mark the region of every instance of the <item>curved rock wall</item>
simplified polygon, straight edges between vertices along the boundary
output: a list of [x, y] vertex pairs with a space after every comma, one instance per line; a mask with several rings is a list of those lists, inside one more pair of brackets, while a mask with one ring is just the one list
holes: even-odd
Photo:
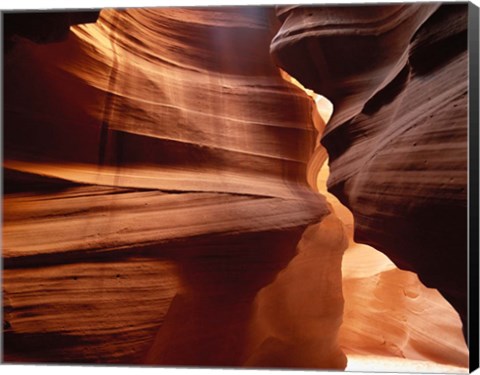
[[300, 90], [284, 81], [270, 58], [268, 48], [275, 26], [274, 8], [151, 9], [103, 10], [96, 24], [74, 26], [64, 42], [41, 45], [16, 37], [5, 59], [5, 172], [3, 274], [5, 361], [134, 363], [238, 366], [245, 362], [247, 335], [255, 295], [296, 255], [296, 247], [306, 227], [330, 213], [324, 198], [312, 192], [306, 181], [306, 167], [313, 150], [316, 132], [311, 122], [311, 102]]
[[[428, 288], [421, 283], [416, 274], [408, 271], [398, 269], [390, 259], [379, 251], [367, 245], [354, 242], [354, 216], [333, 194], [327, 192], [328, 165], [324, 164], [318, 176], [317, 182], [318, 190], [324, 194], [334, 213], [342, 222], [348, 239], [348, 246], [343, 255], [341, 270], [344, 301], [343, 321], [339, 331], [338, 342], [348, 360], [346, 370], [355, 371], [397, 371], [401, 367], [402, 371], [421, 372], [462, 373], [468, 370], [469, 352], [462, 333], [462, 323], [457, 312], [436, 289]], [[317, 253], [317, 261], [312, 263], [322, 263]]]
[[297, 247], [297, 254], [282, 272], [278, 274], [274, 281], [260, 291], [256, 296], [249, 343], [251, 353], [246, 362], [247, 366], [260, 367], [303, 368], [344, 369], [347, 363], [347, 359], [340, 346], [338, 335], [343, 319], [342, 273], [341, 269], [342, 257], [348, 243], [348, 238], [342, 223], [335, 214], [329, 214], [321, 223], [310, 226], [304, 233]]
[[[178, 191], [213, 191], [286, 197], [298, 196], [304, 189], [305, 167], [314, 146], [315, 134], [310, 123], [310, 103], [307, 98], [282, 80], [268, 53], [274, 19], [270, 8], [180, 9], [160, 9], [103, 10], [97, 23], [75, 27], [66, 43], [39, 45], [20, 40], [5, 60], [6, 81], [5, 125], [6, 165], [9, 169], [79, 182], [141, 188], [153, 188]], [[279, 110], [288, 99], [288, 112]]]
[[467, 4], [428, 4], [345, 7], [286, 7], [278, 9], [278, 16], [284, 22], [271, 44], [271, 52], [280, 66], [304, 85], [332, 101], [335, 111], [322, 137], [322, 144], [328, 149], [330, 167], [329, 188], [352, 212], [355, 218], [355, 240], [371, 245], [383, 252], [401, 268], [416, 272], [425, 286], [437, 288], [459, 313], [466, 330], [467, 318], [467, 94]]

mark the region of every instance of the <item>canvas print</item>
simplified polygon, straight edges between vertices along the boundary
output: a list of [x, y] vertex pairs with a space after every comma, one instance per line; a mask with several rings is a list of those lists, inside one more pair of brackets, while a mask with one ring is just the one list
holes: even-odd
[[14, 12], [3, 12], [3, 199], [2, 248], [3, 359], [5, 363], [134, 365], [455, 373], [469, 372], [468, 253], [468, 187], [469, 13], [476, 9], [470, 3], [428, 3], [174, 7]]

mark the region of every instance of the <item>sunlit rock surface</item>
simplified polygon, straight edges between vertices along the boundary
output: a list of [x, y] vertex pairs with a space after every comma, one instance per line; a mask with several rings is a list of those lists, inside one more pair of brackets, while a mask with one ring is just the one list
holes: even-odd
[[[348, 247], [343, 255], [342, 268], [342, 284], [344, 299], [344, 313], [338, 341], [348, 360], [346, 370], [357, 371], [373, 370], [378, 371], [393, 371], [400, 368], [404, 371], [444, 372], [468, 372], [468, 350], [462, 332], [462, 325], [459, 315], [437, 290], [425, 287], [414, 273], [400, 270], [383, 254], [370, 246], [357, 243], [353, 240], [354, 228], [354, 219], [352, 213], [333, 195], [327, 191], [327, 180], [329, 176], [329, 170], [326, 150], [320, 146], [315, 149], [309, 164], [307, 176], [314, 189], [325, 195], [335, 214], [343, 224], [345, 234], [348, 238]], [[281, 72], [285, 79], [301, 88], [316, 102], [312, 117], [314, 123], [321, 136], [324, 131], [333, 111], [333, 106], [327, 99], [306, 88], [286, 73]], [[301, 289], [292, 282], [276, 287], [277, 295], [273, 292], [278, 282], [269, 285], [271, 301], [279, 300], [283, 289], [288, 289], [289, 295], [298, 296], [295, 302], [289, 304], [290, 321], [308, 320], [309, 314], [303, 307]], [[310, 252], [309, 264], [321, 265], [323, 261], [321, 252]], [[283, 273], [295, 273], [293, 261]], [[281, 305], [276, 304], [276, 314], [281, 309]], [[259, 293], [259, 297], [267, 298], [268, 294]], [[321, 312], [322, 308], [317, 308], [317, 313]], [[336, 340], [332, 348], [337, 344]]]
[[[390, 358], [394, 357], [425, 361], [430, 363], [451, 365], [464, 368], [464, 372], [468, 366], [468, 350], [462, 334], [462, 325], [458, 315], [437, 290], [424, 287], [414, 273], [400, 270], [381, 253], [373, 249], [357, 245], [349, 248], [345, 254], [342, 268], [343, 274], [343, 289], [345, 302], [344, 322], [341, 328], [339, 341], [349, 359], [354, 355], [379, 355]], [[432, 365], [432, 370], [442, 370]]]
[[383, 252], [400, 268], [416, 272], [425, 286], [437, 288], [460, 314], [466, 333], [467, 315], [467, 100], [467, 4], [399, 4], [383, 6], [335, 7], [280, 7], [277, 14], [283, 23], [271, 44], [271, 51], [277, 63], [306, 87], [332, 100], [335, 111], [321, 139], [328, 152], [330, 168], [329, 189], [352, 211], [355, 218], [355, 241], [370, 245]]
[[[388, 257], [370, 246], [353, 242], [354, 222], [352, 213], [331, 193], [326, 192], [329, 169], [325, 163], [318, 175], [317, 185], [320, 192], [324, 193], [334, 213], [343, 223], [349, 242], [342, 261], [342, 284], [344, 299], [344, 308], [343, 321], [339, 334], [339, 344], [348, 359], [347, 370], [364, 371], [369, 366], [376, 371], [394, 371], [400, 368], [404, 371], [437, 372], [468, 372], [468, 349], [462, 334], [462, 325], [459, 315], [437, 290], [425, 287], [414, 273], [398, 269]], [[399, 359], [405, 360], [401, 366]]]
[[253, 353], [245, 364], [256, 367], [311, 368], [343, 369], [346, 364], [346, 357], [341, 351], [337, 336], [342, 320], [343, 306], [341, 264], [343, 253], [349, 241], [342, 223], [335, 215], [331, 214], [320, 223], [309, 227], [304, 233], [298, 245], [298, 252], [296, 256], [271, 284], [264, 288], [257, 296], [255, 303], [255, 313], [252, 320], [251, 338]]
[[[3, 262], [4, 352], [5, 361], [321, 368], [374, 369], [416, 369], [438, 371], [465, 369], [468, 356], [458, 315], [435, 290], [424, 287], [413, 273], [399, 270], [385, 255], [353, 241], [353, 217], [325, 188], [328, 155], [334, 182], [343, 175], [332, 167], [343, 161], [318, 144], [319, 135], [343, 124], [337, 119], [362, 107], [367, 85], [388, 82], [406, 60], [404, 32], [389, 34], [383, 46], [395, 46], [374, 64], [367, 64], [350, 97], [332, 96], [336, 111], [326, 127], [332, 108], [324, 97], [298, 89], [271, 61], [268, 48], [279, 27], [272, 7], [103, 10], [96, 24], [73, 26], [66, 40], [40, 45], [17, 35], [10, 38], [5, 61], [5, 118]], [[363, 17], [387, 17], [392, 27], [407, 27], [409, 39], [420, 26], [426, 40], [437, 41], [438, 31], [421, 26], [437, 9], [436, 4], [416, 8], [393, 7], [394, 13], [362, 11]], [[352, 173], [364, 164], [365, 149], [382, 142], [366, 140], [345, 168]], [[350, 146], [351, 134], [338, 136], [338, 145]], [[341, 84], [342, 70], [329, 84]], [[353, 17], [356, 10], [348, 9], [343, 18]], [[375, 20], [369, 30], [384, 26]], [[352, 87], [347, 80], [342, 84], [349, 93]], [[312, 89], [327, 96], [332, 92]]]
[[306, 170], [317, 136], [311, 120], [312, 103], [302, 91], [284, 81], [269, 57], [269, 44], [274, 34], [276, 21], [273, 8], [193, 9], [135, 9], [123, 11], [103, 10], [97, 23], [73, 27], [65, 42], [39, 45], [17, 36], [5, 59], [5, 182], [3, 242], [5, 360], [10, 361], [88, 362], [239, 366], [245, 362], [248, 329], [255, 296], [261, 288], [269, 284], [296, 254], [297, 244], [308, 225], [318, 222], [330, 212], [324, 198], [313, 192], [306, 182]]
[[209, 191], [276, 196], [285, 198], [300, 197], [305, 190], [305, 166], [313, 149], [315, 137], [310, 118], [310, 102], [301, 92], [284, 82], [270, 59], [267, 47], [274, 34], [272, 8], [251, 8], [199, 9], [133, 9], [125, 11], [102, 11], [97, 23], [74, 27], [67, 42], [47, 45], [36, 45], [24, 40], [19, 41], [5, 59], [5, 102], [5, 161], [8, 169], [84, 183], [181, 191]]

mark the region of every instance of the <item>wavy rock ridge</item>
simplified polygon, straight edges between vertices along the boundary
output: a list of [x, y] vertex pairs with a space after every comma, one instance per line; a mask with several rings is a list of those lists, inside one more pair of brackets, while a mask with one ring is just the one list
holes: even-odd
[[275, 20], [272, 8], [160, 9], [103, 10], [97, 22], [73, 27], [65, 42], [41, 45], [17, 37], [5, 59], [5, 171], [6, 181], [4, 237], [5, 359], [9, 361], [141, 363], [195, 365], [241, 365], [245, 355], [245, 336], [254, 297], [295, 254], [296, 245], [306, 227], [330, 213], [323, 198], [309, 190], [305, 177], [306, 165], [313, 150], [316, 134], [310, 119], [311, 103], [303, 93], [283, 80], [267, 54]]
[[322, 143], [328, 150], [330, 165], [329, 189], [351, 210], [355, 218], [355, 241], [369, 244], [385, 253], [398, 267], [415, 272], [426, 286], [437, 288], [459, 313], [466, 333], [467, 315], [467, 121], [467, 4], [436, 4], [430, 4], [346, 7], [283, 7], [277, 11], [283, 25], [272, 42], [271, 51], [280, 66], [304, 85], [332, 101], [336, 110], [322, 137]]

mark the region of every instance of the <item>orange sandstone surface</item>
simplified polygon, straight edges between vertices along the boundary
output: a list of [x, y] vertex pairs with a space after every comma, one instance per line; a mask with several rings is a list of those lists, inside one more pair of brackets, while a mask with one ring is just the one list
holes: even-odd
[[[310, 38], [349, 31], [348, 24], [321, 25], [323, 19], [366, 17], [363, 7], [353, 7], [349, 14], [332, 7], [315, 15], [305, 40], [297, 17], [308, 13], [300, 8], [278, 9], [266, 7], [103, 9], [95, 22], [69, 17], [54, 33], [55, 17], [38, 40], [24, 30], [10, 32], [4, 62], [4, 129], [3, 264], [4, 360], [8, 362], [90, 363], [336, 369], [417, 369], [442, 372], [467, 370], [468, 352], [462, 333], [461, 304], [452, 305], [432, 286], [447, 289], [443, 294], [461, 296], [456, 285], [423, 285], [415, 273], [400, 269], [385, 255], [357, 239], [358, 212], [371, 207], [358, 197], [347, 199], [354, 216], [327, 188], [336, 193], [342, 177], [359, 171], [365, 154], [377, 161], [375, 145], [388, 143], [388, 139], [367, 137], [384, 118], [390, 124], [403, 124], [404, 102], [387, 104], [386, 113], [372, 125], [357, 116], [368, 97], [402, 71], [411, 37], [416, 36], [418, 52], [444, 37], [437, 24], [445, 22], [453, 35], [463, 27], [458, 18], [446, 19], [436, 5], [409, 6], [367, 13], [381, 18], [364, 30], [379, 29], [396, 48], [380, 53], [371, 68], [352, 72], [341, 67], [324, 86], [307, 85], [311, 78], [292, 73], [289, 62], [277, 67], [288, 49]], [[365, 141], [353, 141], [346, 130], [344, 155], [326, 139], [355, 115], [364, 128]], [[412, 100], [418, 87], [433, 94], [444, 89], [425, 73], [408, 76]], [[441, 188], [424, 183], [411, 193], [429, 202], [425, 186], [462, 206], [461, 197], [441, 193]], [[463, 53], [458, 51], [440, 70], [444, 75], [462, 72]], [[459, 152], [461, 120], [432, 137], [455, 135], [452, 147]], [[365, 186], [352, 177], [347, 192], [364, 192]], [[310, 51], [322, 54], [332, 44], [328, 37], [326, 45], [311, 43]], [[406, 175], [386, 174], [379, 179], [402, 182]], [[440, 146], [424, 141], [421, 148], [427, 154]], [[309, 74], [316, 75], [299, 57], [297, 67]], [[438, 182], [444, 171], [437, 168], [432, 181]], [[387, 204], [389, 216], [403, 217], [395, 211]], [[455, 85], [449, 92], [453, 98], [460, 89]], [[285, 71], [314, 91], [308, 91]], [[406, 145], [392, 149], [401, 154]], [[393, 260], [404, 259], [398, 250]]]

